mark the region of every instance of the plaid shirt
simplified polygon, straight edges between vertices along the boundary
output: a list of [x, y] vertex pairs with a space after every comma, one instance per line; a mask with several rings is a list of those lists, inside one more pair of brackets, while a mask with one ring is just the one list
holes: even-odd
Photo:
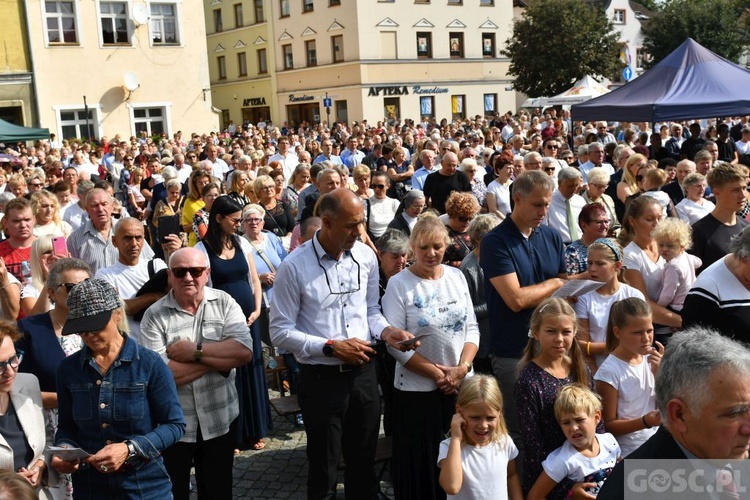
[[[252, 350], [252, 339], [241, 308], [230, 295], [225, 292], [205, 287], [203, 300], [196, 315], [187, 312], [175, 301], [172, 291], [149, 308], [144, 315], [141, 324], [141, 341], [144, 346], [157, 352], [168, 365], [170, 361], [166, 354], [167, 346], [181, 339], [207, 343], [234, 340]], [[191, 382], [178, 387], [178, 398], [185, 416], [186, 432], [181, 442], [196, 442], [198, 426], [205, 441], [228, 433], [230, 424], [239, 414], [238, 398], [235, 387], [235, 370], [231, 370], [227, 378], [214, 370]], [[194, 322], [202, 313], [203, 317], [200, 331], [201, 339], [196, 338]]]

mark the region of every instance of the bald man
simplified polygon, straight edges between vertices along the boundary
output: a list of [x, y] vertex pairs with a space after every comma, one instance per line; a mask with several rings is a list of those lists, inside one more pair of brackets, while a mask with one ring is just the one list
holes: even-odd
[[380, 418], [380, 400], [374, 363], [370, 362], [377, 352], [369, 344], [374, 340], [381, 340], [400, 350], [407, 349], [396, 342], [413, 337], [407, 332], [390, 326], [381, 313], [378, 304], [379, 271], [375, 253], [358, 239], [365, 220], [362, 201], [350, 189], [340, 188], [322, 197], [318, 208], [322, 226], [315, 236], [289, 255], [278, 267], [270, 316], [270, 336], [274, 345], [290, 351], [300, 363], [299, 400], [307, 437], [307, 455], [309, 464], [308, 499], [332, 498], [336, 496], [337, 468], [342, 451], [346, 465], [345, 492], [347, 499], [373, 499], [376, 493], [373, 469]]
[[457, 170], [458, 164], [458, 158], [456, 154], [452, 152], [446, 152], [441, 159], [441, 168], [437, 171], [427, 176], [424, 182], [424, 193], [429, 207], [435, 209], [441, 214], [445, 213], [445, 204], [451, 193], [455, 191], [466, 192], [471, 192], [471, 184], [469, 178], [462, 172]]

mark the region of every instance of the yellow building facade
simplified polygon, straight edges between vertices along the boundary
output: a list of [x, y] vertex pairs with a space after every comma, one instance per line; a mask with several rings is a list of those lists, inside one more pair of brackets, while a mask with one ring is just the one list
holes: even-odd
[[40, 125], [48, 128], [61, 138], [91, 137], [165, 134], [218, 131], [219, 113], [212, 105], [202, 4], [199, 0], [110, 1], [106, 0], [26, 0], [30, 50], [36, 83]]
[[278, 116], [278, 109], [276, 97], [275, 57], [272, 31], [273, 23], [270, 0], [204, 0], [205, 24], [207, 38], [210, 80], [214, 105], [221, 111], [220, 127], [223, 131], [232, 123], [238, 126], [248, 122], [254, 124], [270, 119], [275, 121]]
[[451, 119], [493, 114], [515, 109], [516, 98], [508, 72], [509, 60], [498, 55], [512, 30], [513, 0], [411, 0], [343, 2], [339, 0], [278, 0], [273, 3], [274, 35], [276, 48], [277, 96], [281, 122], [294, 124], [332, 120], [351, 122], [366, 119], [371, 123], [391, 116], [416, 119], [426, 117]]
[[36, 112], [34, 104], [34, 93], [33, 78], [26, 26], [25, 6], [23, 0], [4, 0], [0, 9], [0, 65], [0, 118], [18, 125], [29, 126], [38, 125]]

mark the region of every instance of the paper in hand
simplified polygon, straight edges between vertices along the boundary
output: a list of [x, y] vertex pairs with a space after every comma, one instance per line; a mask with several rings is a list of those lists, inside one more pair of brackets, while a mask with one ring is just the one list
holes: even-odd
[[80, 448], [60, 447], [54, 446], [50, 446], [49, 450], [53, 455], [65, 461], [70, 461], [87, 458], [91, 455]]
[[591, 291], [597, 290], [605, 285], [605, 283], [591, 280], [567, 280], [560, 289], [553, 293], [552, 297], [564, 298], [572, 296], [575, 297], [585, 294]]

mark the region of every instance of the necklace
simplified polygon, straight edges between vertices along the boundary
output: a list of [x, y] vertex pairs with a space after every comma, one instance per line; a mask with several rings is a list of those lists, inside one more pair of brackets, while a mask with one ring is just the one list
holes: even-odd
[[51, 310], [49, 314], [54, 326], [56, 330], [62, 330], [63, 326], [63, 325], [59, 323], [55, 317], [53, 312]]

